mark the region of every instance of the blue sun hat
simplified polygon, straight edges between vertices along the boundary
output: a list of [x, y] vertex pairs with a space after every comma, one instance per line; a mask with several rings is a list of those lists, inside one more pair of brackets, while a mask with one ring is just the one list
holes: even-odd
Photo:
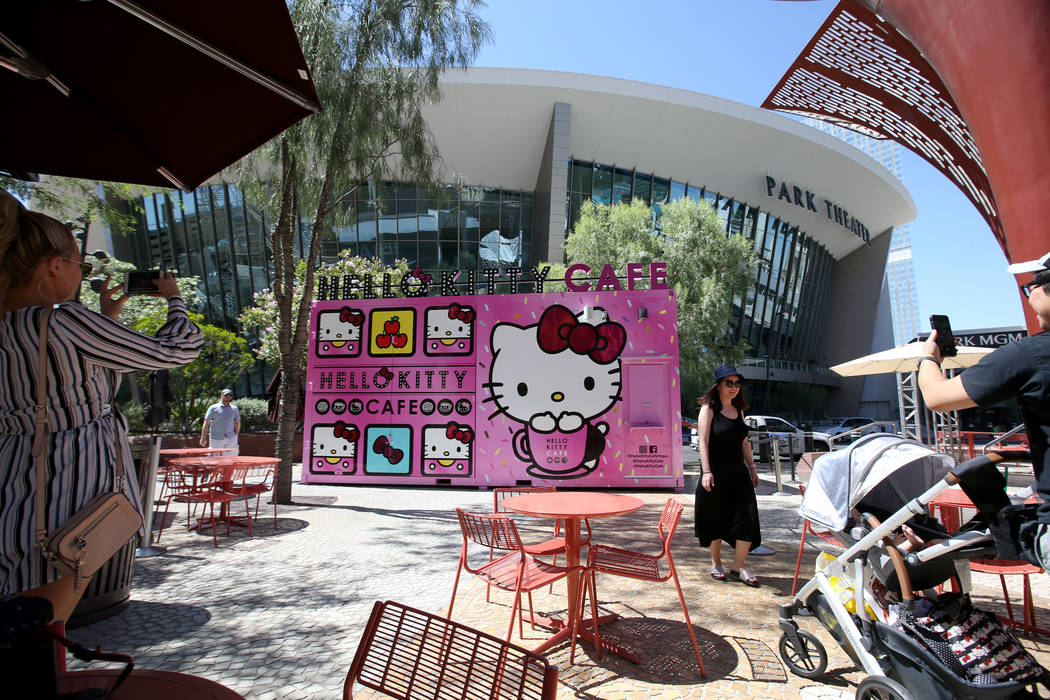
[[733, 365], [721, 365], [714, 371], [714, 382], [713, 380], [712, 388], [725, 378], [735, 375], [742, 377], [739, 371]]

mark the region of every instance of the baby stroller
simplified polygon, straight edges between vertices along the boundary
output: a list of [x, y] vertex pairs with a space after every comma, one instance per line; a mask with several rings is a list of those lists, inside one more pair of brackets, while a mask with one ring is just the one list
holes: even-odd
[[[818, 678], [827, 668], [827, 652], [817, 637], [799, 627], [794, 618], [803, 608], [819, 620], [854, 662], [869, 675], [858, 687], [857, 698], [975, 698], [1039, 697], [1028, 689], [1039, 683], [1050, 688], [1048, 674], [990, 614], [969, 607], [969, 560], [985, 556], [1017, 559], [1016, 534], [1021, 520], [1034, 517], [1034, 510], [1013, 506], [1005, 491], [1006, 482], [996, 467], [1002, 455], [985, 455], [956, 466], [952, 457], [934, 452], [920, 443], [884, 433], [863, 436], [847, 449], [818, 457], [798, 513], [835, 533], [846, 549], [803, 585], [791, 602], [779, 607], [780, 655], [793, 673], [808, 678]], [[929, 502], [953, 484], [960, 484], [979, 514], [950, 537], [926, 512]], [[978, 638], [983, 647], [949, 647], [960, 639], [942, 626], [929, 636], [934, 607], [951, 607], [957, 619], [976, 620], [962, 635], [967, 644]], [[963, 595], [942, 594], [939, 598], [933, 588], [956, 577]], [[910, 528], [911, 545], [902, 543], [902, 525]], [[929, 544], [911, 551], [916, 536]], [[1011, 451], [1010, 461], [1031, 459]], [[922, 596], [914, 599], [912, 591], [924, 591]]]

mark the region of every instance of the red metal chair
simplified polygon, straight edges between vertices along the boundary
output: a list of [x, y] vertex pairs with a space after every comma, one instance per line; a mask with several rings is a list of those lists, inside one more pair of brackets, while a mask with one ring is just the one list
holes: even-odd
[[[804, 548], [807, 534], [811, 534], [816, 536], [827, 543], [840, 548], [845, 547], [834, 535], [831, 531], [817, 531], [812, 528], [808, 519], [804, 519], [804, 523], [799, 546], [794, 575], [791, 595], [794, 596], [797, 588], [797, 584]], [[805, 494], [805, 485], [799, 485], [800, 496]]]
[[[259, 504], [262, 494], [272, 492], [275, 475], [274, 467], [268, 466], [248, 466], [243, 484], [233, 484], [229, 490], [231, 493], [248, 498], [256, 497], [255, 516], [257, 520]], [[277, 511], [277, 502], [273, 497], [274, 515], [274, 530], [278, 528]]]
[[[554, 525], [554, 537], [542, 542], [531, 544], [525, 544], [525, 552], [535, 556], [552, 556], [552, 563], [557, 564], [558, 555], [565, 553], [565, 538], [561, 535], [562, 521], [557, 518]], [[540, 487], [506, 487], [494, 489], [494, 513], [509, 513], [502, 505], [504, 499], [520, 495], [535, 493], [548, 493], [557, 491], [555, 486], [542, 486]], [[591, 530], [588, 519], [584, 519], [583, 523], [586, 528], [586, 536], [581, 539], [581, 547], [590, 543], [591, 537]], [[486, 601], [489, 601], [489, 590], [486, 590]]]
[[206, 478], [196, 491], [186, 494], [186, 498], [192, 502], [204, 504], [210, 506], [210, 524], [213, 535], [213, 543], [216, 548], [217, 544], [215, 505], [220, 504], [220, 520], [226, 520], [226, 534], [230, 535], [230, 524], [233, 519], [229, 511], [230, 505], [235, 500], [244, 499], [246, 510], [248, 514], [246, 525], [250, 536], [252, 536], [250, 513], [249, 496], [231, 491], [234, 484], [243, 484], [248, 470], [246, 466], [234, 465], [220, 466], [209, 471]]
[[[1021, 628], [1026, 635], [1037, 634], [1050, 637], [1050, 631], [1037, 627], [1035, 617], [1035, 611], [1030, 582], [1029, 575], [1044, 573], [1042, 569], [1026, 561], [1018, 561], [999, 559], [988, 561], [972, 560], [970, 564], [971, 571], [975, 572], [997, 574], [999, 575], [1008, 617], [1005, 619], [1000, 616], [1002, 621], [1016, 628]], [[1006, 575], [1018, 575], [1023, 576], [1023, 622], [1017, 622], [1014, 617], [1012, 607], [1005, 580]]]
[[[523, 635], [521, 596], [523, 592], [528, 594], [530, 609], [530, 625], [535, 626], [531, 592], [536, 589], [550, 584], [572, 573], [585, 571], [585, 567], [564, 567], [544, 562], [527, 553], [513, 521], [508, 516], [500, 514], [473, 514], [457, 508], [463, 540], [447, 617], [450, 621], [461, 571], [465, 570], [479, 578], [489, 585], [515, 593], [506, 639], [509, 643], [516, 615], [519, 622], [519, 635]], [[500, 550], [508, 553], [477, 568], [469, 566], [468, 553], [470, 541], [490, 550]]]
[[391, 601], [376, 601], [345, 681], [343, 691], [343, 700], [352, 700], [354, 682], [400, 700], [461, 700], [465, 698], [484, 698], [496, 700], [554, 700], [557, 692], [558, 669], [550, 664], [544, 656], [459, 623]]
[[200, 488], [200, 472], [195, 473], [173, 465], [167, 465], [158, 470], [163, 476], [161, 494], [157, 499], [157, 503], [164, 500], [164, 511], [155, 541], [160, 542], [172, 501], [187, 504], [187, 526], [189, 527], [192, 521], [192, 514], [195, 510], [195, 503], [186, 496]]
[[[702, 677], [706, 677], [706, 673], [685, 600], [670, 551], [671, 543], [683, 511], [682, 503], [669, 497], [658, 523], [658, 533], [664, 547], [659, 555], [653, 555], [597, 544], [590, 546], [587, 565], [595, 640], [599, 658], [601, 654], [600, 638], [598, 628], [596, 576], [599, 572], [652, 582], [665, 582], [670, 579], [674, 581], [689, 634]], [[660, 559], [665, 559], [667, 572], [661, 575]], [[574, 662], [574, 644], [570, 654], [570, 663]], [[585, 596], [588, 586], [583, 586]]]

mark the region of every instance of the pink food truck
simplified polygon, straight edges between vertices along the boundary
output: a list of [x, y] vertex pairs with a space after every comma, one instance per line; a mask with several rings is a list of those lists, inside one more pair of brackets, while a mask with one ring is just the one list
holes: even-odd
[[576, 283], [587, 291], [329, 300], [312, 303], [304, 433], [303, 481], [309, 483], [509, 486], [526, 484], [597, 488], [660, 487], [681, 490], [683, 484], [676, 309], [673, 290], [595, 289]]

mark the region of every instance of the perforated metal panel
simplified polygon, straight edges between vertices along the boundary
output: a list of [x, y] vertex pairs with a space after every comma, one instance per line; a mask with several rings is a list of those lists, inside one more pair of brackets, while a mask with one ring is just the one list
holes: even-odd
[[915, 152], [955, 182], [978, 209], [1005, 250], [1005, 240], [997, 206], [978, 149], [952, 98], [932, 67], [899, 31], [853, 0], [842, 0], [763, 103], [762, 107], [831, 121], [874, 138], [891, 138]]

